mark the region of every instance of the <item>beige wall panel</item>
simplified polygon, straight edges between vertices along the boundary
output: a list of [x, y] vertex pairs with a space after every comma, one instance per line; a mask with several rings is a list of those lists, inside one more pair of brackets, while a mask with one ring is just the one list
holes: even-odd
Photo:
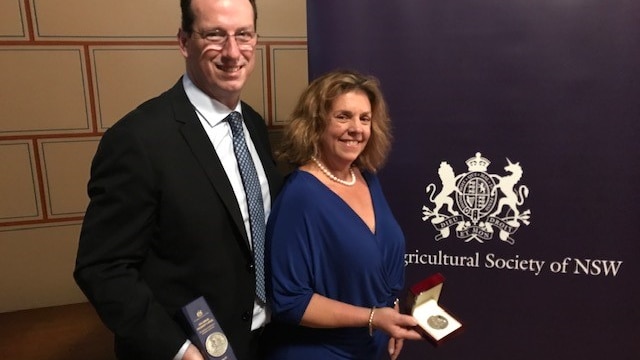
[[64, 48], [40, 46], [36, 48], [28, 47], [15, 48], [9, 47], [0, 48], [0, 95], [0, 135], [10, 135], [18, 133], [66, 131], [77, 132], [89, 129], [89, 99], [85, 74], [84, 57], [81, 48]]
[[273, 90], [274, 118], [273, 125], [284, 125], [287, 119], [294, 107], [300, 94], [308, 84], [307, 48], [302, 46], [274, 46], [272, 49], [272, 58]]
[[0, 253], [3, 257], [0, 266], [0, 312], [6, 312], [34, 308], [84, 302], [86, 299], [75, 283], [72, 276], [75, 261], [80, 225], [66, 225], [9, 231], [0, 229]]
[[8, 222], [24, 220], [31, 220], [41, 218], [40, 207], [40, 198], [37, 183], [37, 179], [35, 159], [32, 147], [29, 142], [8, 141], [0, 142], [0, 163], [2, 167], [2, 171], [0, 171], [0, 222]]
[[258, 10], [258, 30], [261, 39], [272, 40], [302, 40], [306, 41], [307, 34], [306, 19], [306, 0], [263, 0], [257, 2]]
[[99, 38], [103, 40], [110, 38], [124, 38], [128, 40], [173, 39], [180, 25], [180, 9], [178, 0], [121, 0], [99, 1], [73, 0], [32, 0], [32, 11], [36, 20], [34, 24], [37, 39], [74, 38]]
[[24, 4], [23, 0], [2, 0], [0, 3], [0, 40], [21, 40], [27, 38], [26, 30], [27, 26], [26, 15], [24, 9]]
[[111, 126], [118, 120], [143, 102], [162, 93], [174, 84], [183, 73], [185, 68], [184, 59], [176, 44], [175, 46], [129, 47], [108, 47], [92, 48], [91, 53], [96, 93], [97, 113], [99, 127], [103, 130]]
[[[172, 86], [184, 72], [184, 61], [175, 42], [175, 34], [180, 25], [180, 10], [178, 0], [122, 0], [100, 1], [72, 0], [0, 0], [0, 38], [5, 44], [0, 47], [0, 191], [0, 312], [83, 302], [87, 300], [73, 281], [72, 274], [81, 224], [79, 220], [87, 205], [86, 185], [100, 133], [136, 106]], [[301, 91], [307, 84], [306, 25], [306, 0], [258, 0], [260, 37], [256, 51], [256, 67], [243, 92], [242, 99], [253, 106], [272, 127], [282, 125]], [[271, 127], [270, 136], [276, 143], [281, 130]]]
[[253, 72], [247, 81], [242, 94], [242, 100], [249, 104], [256, 111], [263, 116], [263, 117], [268, 123], [268, 119], [266, 115], [267, 111], [267, 70], [265, 58], [265, 50], [263, 46], [258, 46], [255, 51], [255, 67]]
[[98, 145], [99, 137], [89, 139], [54, 139], [42, 140], [40, 144], [43, 173], [45, 185], [45, 192], [47, 199], [49, 217], [53, 218], [63, 216], [82, 216], [88, 203], [88, 197], [86, 191], [86, 186], [89, 179], [90, 165]]

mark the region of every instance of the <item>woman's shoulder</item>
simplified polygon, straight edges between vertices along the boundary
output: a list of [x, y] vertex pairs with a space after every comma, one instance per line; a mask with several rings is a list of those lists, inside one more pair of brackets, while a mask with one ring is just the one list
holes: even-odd
[[284, 186], [288, 188], [295, 189], [306, 189], [313, 188], [315, 177], [311, 174], [305, 171], [298, 168], [295, 169], [285, 176]]
[[272, 225], [277, 222], [278, 217], [286, 220], [289, 224], [296, 219], [300, 219], [318, 210], [318, 202], [322, 196], [318, 191], [317, 186], [314, 187], [312, 175], [300, 170], [295, 170], [287, 175], [285, 182], [279, 194], [273, 204], [269, 218], [269, 223]]
[[278, 197], [283, 199], [292, 200], [299, 202], [314, 198], [318, 190], [317, 181], [312, 175], [305, 171], [299, 169], [295, 169], [287, 175], [286, 174], [284, 184]]

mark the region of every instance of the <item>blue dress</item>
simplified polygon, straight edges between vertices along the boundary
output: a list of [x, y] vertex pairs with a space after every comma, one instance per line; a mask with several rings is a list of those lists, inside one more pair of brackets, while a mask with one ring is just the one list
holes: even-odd
[[367, 327], [349, 328], [319, 329], [300, 326], [300, 322], [313, 294], [317, 293], [329, 298], [362, 307], [390, 307], [404, 285], [404, 236], [385, 199], [377, 177], [370, 173], [363, 173], [371, 195], [375, 216], [376, 232], [372, 233], [368, 226], [342, 199], [312, 175], [297, 169], [289, 177], [278, 198], [274, 202], [267, 226], [266, 240], [268, 281], [267, 286], [272, 307], [271, 340], [272, 347], [268, 359], [286, 360], [377, 359], [385, 354], [389, 338], [383, 331], [376, 330], [373, 337], [369, 336]]

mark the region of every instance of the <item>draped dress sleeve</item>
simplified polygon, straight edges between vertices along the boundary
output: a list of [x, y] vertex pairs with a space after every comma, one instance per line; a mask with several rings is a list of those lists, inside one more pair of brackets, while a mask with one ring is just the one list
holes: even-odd
[[[268, 290], [272, 307], [272, 316], [275, 321], [298, 326], [314, 293], [357, 306], [376, 307], [390, 306], [402, 287], [404, 279], [404, 237], [384, 198], [378, 179], [372, 174], [364, 173], [371, 194], [376, 220], [376, 232], [372, 232], [363, 220], [338, 196], [312, 175], [299, 170], [292, 173], [273, 207], [267, 226], [267, 248]], [[332, 354], [352, 354], [362, 348], [374, 351], [386, 340], [384, 336], [372, 340], [366, 328], [348, 329], [298, 329], [297, 334], [303, 334], [307, 344], [316, 338], [320, 348], [332, 348]], [[295, 343], [296, 339], [290, 337], [289, 341]], [[307, 355], [300, 352], [297, 356]]]

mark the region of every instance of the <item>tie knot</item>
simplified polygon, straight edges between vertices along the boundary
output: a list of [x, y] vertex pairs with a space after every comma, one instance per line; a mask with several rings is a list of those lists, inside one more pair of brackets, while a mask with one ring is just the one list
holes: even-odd
[[239, 112], [235, 111], [234, 111], [229, 114], [227, 118], [229, 123], [231, 127], [232, 132], [234, 136], [238, 134], [242, 131], [242, 116]]
[[239, 112], [235, 111], [232, 111], [228, 116], [229, 121], [232, 122], [241, 122], [242, 120], [242, 116]]

